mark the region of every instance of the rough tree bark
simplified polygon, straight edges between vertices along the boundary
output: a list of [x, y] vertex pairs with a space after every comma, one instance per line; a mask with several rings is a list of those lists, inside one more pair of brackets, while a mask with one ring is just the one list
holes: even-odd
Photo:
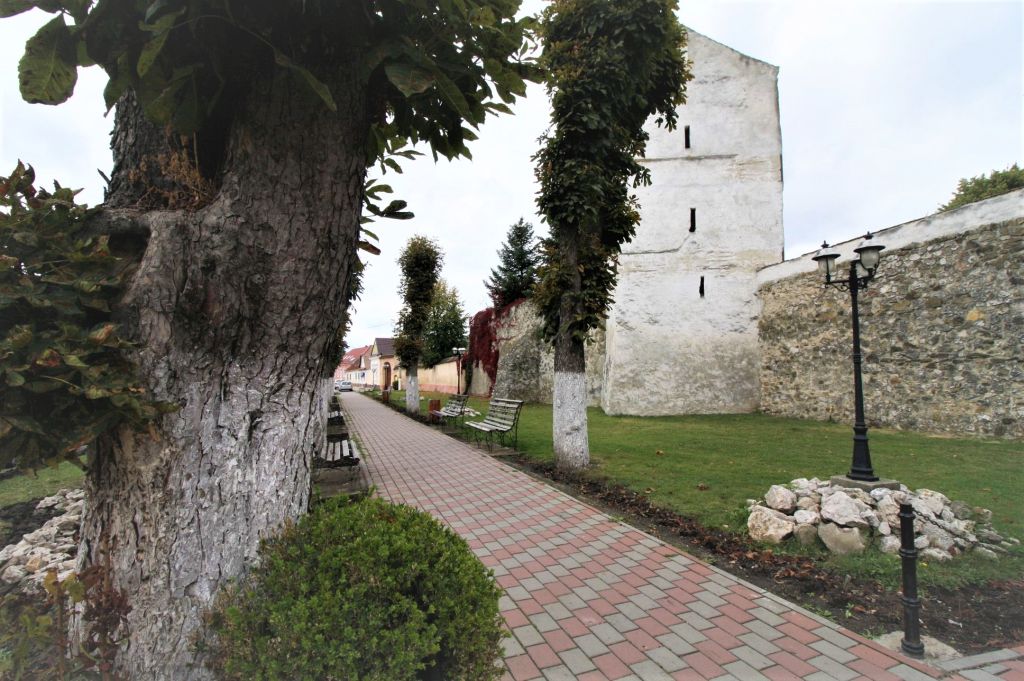
[[578, 270], [578, 255], [574, 241], [564, 245], [562, 256], [567, 270], [573, 273], [570, 290], [563, 295], [560, 304], [558, 333], [554, 341], [553, 428], [553, 446], [557, 468], [565, 470], [581, 470], [590, 463], [587, 423], [587, 401], [584, 342], [573, 336], [569, 329], [569, 323], [580, 314], [573, 301], [579, 300], [582, 284]]
[[409, 414], [419, 414], [420, 401], [418, 378], [418, 362], [406, 368], [406, 409]]
[[[145, 433], [123, 429], [99, 441], [90, 467], [79, 563], [110, 565], [114, 586], [127, 592], [131, 607], [126, 644], [117, 661], [117, 670], [133, 679], [188, 679], [209, 677], [193, 647], [203, 614], [222, 585], [254, 563], [260, 538], [306, 510], [309, 496], [311, 455], [323, 436], [328, 360], [356, 256], [368, 126], [366, 97], [358, 82], [333, 83], [340, 111], [332, 113], [302, 85], [280, 75], [254, 83], [228, 128], [217, 192], [209, 203], [196, 211], [141, 211], [136, 221], [149, 231], [144, 253], [120, 311], [138, 343], [137, 359], [144, 379], [156, 398], [181, 405]], [[108, 205], [130, 206], [141, 188], [125, 174], [145, 160], [138, 153], [161, 134], [133, 111], [119, 113], [114, 138], [116, 165]]]

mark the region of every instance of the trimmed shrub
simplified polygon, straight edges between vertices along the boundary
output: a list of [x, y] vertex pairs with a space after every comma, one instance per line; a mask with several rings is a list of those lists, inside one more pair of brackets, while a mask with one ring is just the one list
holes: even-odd
[[338, 498], [326, 501], [301, 520], [261, 546], [261, 563], [247, 578], [222, 592], [208, 621], [214, 636], [208, 662], [223, 679], [330, 679], [394, 681], [421, 679], [492, 679], [501, 675], [497, 664], [503, 627], [497, 603], [502, 592], [462, 539], [423, 512], [373, 499], [352, 502]]

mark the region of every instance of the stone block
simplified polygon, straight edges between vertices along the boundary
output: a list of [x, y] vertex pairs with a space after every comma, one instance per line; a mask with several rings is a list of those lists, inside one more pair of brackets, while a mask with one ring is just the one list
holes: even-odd
[[751, 512], [747, 523], [749, 535], [756, 541], [764, 541], [777, 544], [790, 535], [795, 530], [795, 523], [786, 515], [778, 511], [764, 507], [755, 507]]
[[864, 536], [857, 527], [848, 528], [839, 526], [833, 523], [822, 523], [818, 528], [818, 536], [833, 554], [842, 555], [863, 552], [866, 547]]

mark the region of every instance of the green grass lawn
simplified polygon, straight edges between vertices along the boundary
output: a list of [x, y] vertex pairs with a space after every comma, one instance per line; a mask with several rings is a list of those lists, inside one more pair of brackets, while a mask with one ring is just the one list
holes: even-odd
[[0, 508], [17, 503], [50, 495], [62, 488], [70, 488], [79, 487], [82, 483], [83, 472], [77, 467], [70, 463], [65, 462], [56, 467], [40, 470], [36, 474], [18, 475], [0, 482]]
[[[849, 425], [766, 416], [761, 414], [652, 417], [611, 417], [593, 407], [588, 412], [593, 473], [647, 494], [654, 503], [698, 519], [706, 525], [745, 533], [745, 499], [761, 497], [772, 484], [782, 484], [800, 476], [826, 478], [849, 471], [852, 449], [852, 431]], [[1024, 540], [1024, 441], [957, 439], [875, 428], [869, 432], [873, 465], [877, 475], [897, 479], [913, 489], [928, 488], [993, 511], [997, 530]], [[1002, 577], [1020, 577], [1024, 572], [1024, 551], [1015, 558], [992, 563], [968, 557], [946, 565], [921, 568], [924, 582], [951, 583]], [[551, 405], [526, 404], [520, 419], [518, 449], [534, 461], [552, 462]], [[890, 581], [897, 572], [898, 561], [889, 556], [870, 555], [833, 562], [846, 571], [868, 573]], [[473, 398], [470, 405], [485, 413], [486, 400]], [[392, 393], [392, 400], [404, 405], [404, 393]]]

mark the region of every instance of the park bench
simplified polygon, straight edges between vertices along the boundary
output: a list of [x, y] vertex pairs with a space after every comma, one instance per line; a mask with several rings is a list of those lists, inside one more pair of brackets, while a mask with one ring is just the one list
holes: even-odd
[[440, 420], [443, 428], [449, 420], [454, 421], [460, 418], [464, 415], [466, 408], [468, 399], [468, 395], [452, 395], [441, 410], [434, 410], [430, 411], [430, 415]]
[[467, 421], [464, 425], [487, 435], [488, 449], [492, 448], [494, 434], [497, 434], [502, 445], [505, 443], [505, 436], [511, 433], [513, 449], [517, 443], [518, 419], [523, 405], [523, 401], [500, 398], [495, 398], [490, 401], [487, 414], [482, 421]]
[[329, 407], [329, 413], [326, 430], [326, 450], [323, 457], [325, 463], [334, 466], [353, 466], [359, 464], [359, 459], [355, 455], [349, 439], [349, 433], [342, 414], [340, 400], [336, 400], [333, 395]]

